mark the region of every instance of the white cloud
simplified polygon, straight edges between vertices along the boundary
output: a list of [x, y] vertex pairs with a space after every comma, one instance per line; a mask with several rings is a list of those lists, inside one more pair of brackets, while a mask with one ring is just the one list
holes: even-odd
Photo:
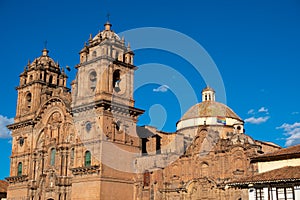
[[[267, 108], [263, 107], [259, 108], [257, 111], [258, 113], [262, 113], [269, 114], [269, 110]], [[255, 115], [256, 113], [255, 109], [251, 109], [246, 113], [250, 115]]]
[[300, 123], [298, 122], [293, 123], [295, 124], [291, 124], [285, 123], [279, 127], [276, 127], [276, 129], [284, 129], [284, 131], [288, 132], [296, 128], [300, 127]]
[[271, 117], [268, 116], [264, 116], [266, 117], [259, 117], [255, 118], [257, 117], [252, 117], [245, 119], [245, 122], [252, 124], [259, 124], [264, 123]]
[[157, 88], [153, 89], [154, 92], [167, 92], [169, 88], [170, 87], [166, 85], [162, 85]]
[[293, 123], [295, 124], [291, 124], [285, 123], [279, 127], [276, 127], [276, 129], [283, 129], [284, 131], [284, 135], [288, 136], [289, 137], [285, 138], [286, 141], [285, 146], [290, 146], [298, 144], [300, 144], [300, 123], [298, 122]]
[[5, 116], [0, 115], [0, 138], [7, 138], [11, 137], [10, 132], [7, 128], [6, 126], [9, 124], [13, 123], [14, 119], [13, 121], [13, 118], [8, 118]]
[[269, 114], [268, 113], [268, 109], [264, 107], [262, 107], [258, 110], [258, 112], [263, 113]]
[[254, 109], [250, 109], [247, 113], [248, 114], [255, 114], [255, 110]]

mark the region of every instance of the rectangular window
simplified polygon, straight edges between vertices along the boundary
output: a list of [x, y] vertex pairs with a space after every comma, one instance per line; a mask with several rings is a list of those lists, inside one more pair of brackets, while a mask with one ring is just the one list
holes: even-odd
[[271, 187], [271, 189], [270, 187], [268, 193], [269, 191], [269, 200], [276, 200], [277, 199], [276, 196], [276, 188], [275, 187]]
[[50, 160], [50, 165], [53, 166], [55, 165], [55, 161], [56, 151], [53, 147], [51, 150], [51, 154], [50, 157], [51, 155]]
[[277, 198], [279, 200], [295, 200], [294, 193], [294, 189], [291, 187], [284, 187], [282, 188], [276, 188], [276, 192]]
[[21, 161], [18, 165], [17, 177], [18, 176], [22, 176], [22, 165]]
[[264, 200], [264, 192], [263, 188], [256, 188], [255, 194], [256, 198], [254, 199], [259, 200]]
[[90, 151], [86, 151], [85, 156], [85, 163], [84, 163], [86, 167], [91, 166], [91, 155]]

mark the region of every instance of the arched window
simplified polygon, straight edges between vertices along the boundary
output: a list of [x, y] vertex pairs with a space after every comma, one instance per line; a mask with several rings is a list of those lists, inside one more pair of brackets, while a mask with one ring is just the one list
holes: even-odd
[[90, 72], [89, 76], [90, 84], [90, 88], [93, 92], [95, 90], [97, 81], [97, 75], [95, 71], [91, 71], [93, 72]]
[[70, 165], [73, 166], [74, 164], [75, 151], [74, 148], [72, 148], [70, 154]]
[[113, 87], [116, 92], [119, 92], [120, 90], [119, 84], [121, 80], [120, 75], [120, 70], [115, 70], [113, 74]]
[[145, 177], [143, 179], [144, 183], [143, 181], [143, 186], [144, 186], [148, 187], [150, 184], [150, 172], [149, 171], [145, 171], [143, 175]]
[[121, 129], [121, 122], [119, 121], [117, 121], [115, 125], [117, 131], [120, 131]]
[[94, 59], [97, 55], [97, 52], [95, 51], [93, 51], [92, 56]]
[[55, 165], [55, 161], [56, 149], [54, 148], [51, 149], [50, 161], [50, 165], [53, 166]]
[[208, 176], [208, 172], [209, 166], [206, 162], [203, 162], [201, 165], [201, 173], [202, 177], [207, 177]]
[[86, 151], [85, 154], [85, 161], [84, 159], [85, 162], [84, 164], [87, 168], [87, 166], [91, 166], [91, 155], [90, 151]]
[[49, 83], [52, 84], [53, 80], [53, 76], [51, 74], [49, 77]]
[[27, 107], [30, 108], [31, 106], [32, 97], [31, 93], [27, 93], [26, 95], [26, 99]]
[[75, 152], [73, 147], [71, 150], [71, 158], [73, 161], [74, 158]]
[[18, 166], [17, 176], [22, 176], [22, 162], [20, 162], [19, 161]]
[[243, 170], [243, 159], [239, 158], [237, 158], [234, 160], [235, 170]]

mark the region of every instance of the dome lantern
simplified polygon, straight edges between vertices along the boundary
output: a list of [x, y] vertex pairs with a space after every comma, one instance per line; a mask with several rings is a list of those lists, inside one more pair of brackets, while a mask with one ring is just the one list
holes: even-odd
[[207, 101], [215, 101], [215, 91], [210, 87], [208, 86], [202, 90], [202, 102]]

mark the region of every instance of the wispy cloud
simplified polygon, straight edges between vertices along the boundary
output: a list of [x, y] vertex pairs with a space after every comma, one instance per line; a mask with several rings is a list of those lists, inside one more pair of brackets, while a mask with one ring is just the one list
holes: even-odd
[[168, 91], [169, 90], [169, 86], [165, 85], [162, 85], [157, 88], [153, 89], [153, 92], [162, 92], [163, 93]]
[[250, 109], [247, 113], [248, 114], [254, 115], [255, 114], [255, 110], [254, 109]]
[[5, 116], [0, 115], [0, 138], [7, 138], [11, 137], [10, 132], [7, 128], [6, 126], [9, 124], [13, 123], [13, 118], [8, 118]]
[[296, 123], [292, 124], [285, 123], [278, 127], [275, 128], [278, 129], [283, 129], [284, 131], [284, 135], [288, 136], [289, 137], [285, 138], [286, 142], [285, 141], [285, 146], [290, 146], [298, 144], [300, 144], [300, 122], [294, 122]]
[[295, 111], [290, 114], [294, 115], [298, 115], [300, 113], [296, 111]]
[[298, 122], [293, 123], [295, 124], [291, 124], [285, 123], [282, 125], [278, 127], [275, 128], [277, 129], [284, 129], [284, 131], [290, 131], [296, 128], [300, 127], [300, 123]]
[[264, 107], [261, 107], [258, 111], [258, 112], [263, 113], [269, 114], [268, 109]]
[[252, 117], [245, 119], [245, 122], [253, 124], [259, 124], [264, 123], [271, 117], [267, 116], [264, 116], [266, 117]]
[[263, 107], [259, 108], [257, 111], [254, 109], [250, 109], [247, 113], [247, 114], [251, 115], [255, 115], [258, 111], [258, 113], [262, 113], [269, 114], [269, 109], [265, 107]]
[[247, 113], [248, 115], [252, 115], [253, 116], [246, 119], [245, 120], [246, 123], [255, 124], [260, 124], [264, 123], [270, 118], [269, 114], [269, 110], [265, 107], [263, 107], [259, 108], [257, 111], [254, 109], [250, 109]]

